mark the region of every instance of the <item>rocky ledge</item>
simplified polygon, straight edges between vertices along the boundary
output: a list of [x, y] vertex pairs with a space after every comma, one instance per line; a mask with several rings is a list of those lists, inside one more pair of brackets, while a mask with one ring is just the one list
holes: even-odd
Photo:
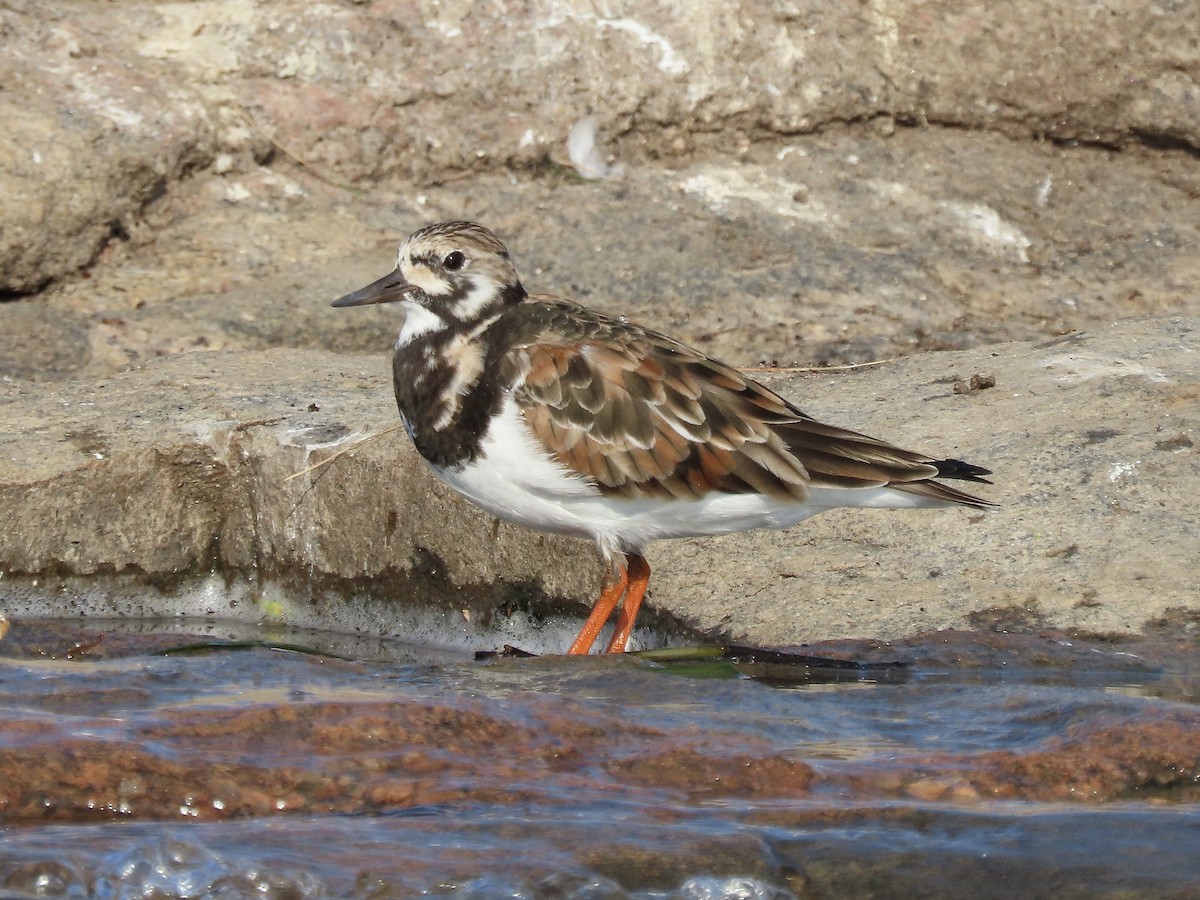
[[[582, 612], [604, 573], [593, 546], [497, 522], [451, 494], [428, 473], [395, 423], [386, 357], [271, 350], [182, 354], [98, 381], [6, 385], [0, 400], [0, 510], [23, 527], [0, 532], [0, 592], [11, 615], [85, 610], [89, 614], [207, 613], [404, 633], [417, 622], [414, 604], [453, 620], [469, 644], [495, 641], [513, 616], [533, 621]], [[1128, 320], [1104, 329], [1047, 340], [925, 355], [847, 371], [758, 373], [810, 413], [930, 452], [957, 456], [994, 468], [995, 486], [981, 491], [1001, 505], [998, 511], [833, 511], [785, 533], [759, 532], [654, 545], [651, 608], [664, 621], [762, 643], [794, 643], [839, 636], [891, 638], [936, 628], [1042, 625], [1098, 632], [1138, 632], [1165, 618], [1195, 615], [1200, 579], [1195, 565], [1200, 417], [1199, 319], [1172, 317]]]
[[997, 513], [829, 513], [785, 534], [752, 534], [655, 546], [652, 609], [660, 626], [683, 624], [771, 644], [834, 636], [892, 636], [945, 626], [1065, 626], [1104, 632], [1196, 624], [1196, 518], [1200, 205], [1200, 5], [1159, 0], [1102, 5], [1060, 0], [1018, 3], [692, 3], [682, 17], [672, 4], [508, 4], [206, 0], [184, 4], [0, 0], [0, 194], [0, 610], [22, 613], [204, 613], [491, 644], [508, 639], [558, 649], [603, 576], [593, 548], [495, 523], [448, 494], [428, 476], [397, 430], [382, 352], [398, 328], [394, 309], [330, 311], [326, 301], [383, 274], [404, 234], [433, 220], [478, 219], [506, 239], [527, 285], [635, 318], [734, 364], [804, 367], [905, 359], [846, 370], [761, 372], [814, 415], [995, 468]]

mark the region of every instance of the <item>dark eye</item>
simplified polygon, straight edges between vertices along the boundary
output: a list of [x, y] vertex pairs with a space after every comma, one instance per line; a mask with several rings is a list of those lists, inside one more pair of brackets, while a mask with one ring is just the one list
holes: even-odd
[[452, 251], [443, 258], [443, 266], [446, 271], [456, 271], [462, 268], [466, 260], [465, 255], [459, 251]]

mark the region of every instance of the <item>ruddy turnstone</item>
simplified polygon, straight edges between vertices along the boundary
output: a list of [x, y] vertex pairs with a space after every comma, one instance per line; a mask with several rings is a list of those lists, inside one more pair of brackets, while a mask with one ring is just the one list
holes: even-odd
[[494, 516], [540, 530], [594, 539], [610, 566], [610, 576], [569, 653], [587, 654], [623, 597], [607, 652], [624, 652], [650, 577], [644, 550], [653, 540], [734, 532], [754, 528], [783, 529], [830, 508], [992, 507], [992, 503], [937, 481], [944, 478], [986, 483], [990, 470], [954, 459], [939, 459], [813, 419], [780, 396], [729, 366], [658, 332], [552, 296], [527, 294], [505, 246], [491, 231], [475, 223], [453, 222], [423, 227], [400, 244], [395, 271], [333, 303], [338, 308], [400, 301], [406, 313], [392, 356], [395, 394], [404, 428], [437, 477]]

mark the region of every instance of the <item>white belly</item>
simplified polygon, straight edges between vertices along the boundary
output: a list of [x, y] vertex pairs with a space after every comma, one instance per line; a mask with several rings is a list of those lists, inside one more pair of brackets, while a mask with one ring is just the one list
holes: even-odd
[[625, 550], [640, 551], [653, 540], [722, 534], [758, 528], [784, 529], [827, 509], [843, 506], [897, 508], [939, 505], [925, 498], [888, 488], [847, 490], [814, 488], [806, 502], [781, 500], [757, 494], [714, 493], [699, 500], [604, 497], [594, 484], [551, 458], [530, 431], [513, 400], [508, 399], [490, 427], [476, 461], [460, 470], [433, 470], [451, 488], [493, 515], [534, 529], [593, 539], [608, 557]]
[[498, 517], [541, 530], [594, 538], [597, 534], [575, 507], [580, 501], [600, 498], [599, 490], [588, 481], [551, 458], [530, 431], [513, 400], [507, 397], [499, 415], [493, 420], [481, 445], [481, 452], [473, 462], [461, 469], [433, 469], [440, 479], [475, 504]]

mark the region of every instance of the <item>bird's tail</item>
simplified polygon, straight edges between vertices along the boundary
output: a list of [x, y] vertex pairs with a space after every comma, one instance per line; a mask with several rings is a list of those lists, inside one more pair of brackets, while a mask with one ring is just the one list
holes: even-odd
[[[888, 486], [893, 489], [949, 504], [961, 505], [983, 510], [995, 509], [998, 504], [965, 492], [954, 487], [930, 480], [922, 480], [911, 482], [893, 482]], [[981, 475], [990, 474], [988, 470], [951, 460], [946, 462], [952, 462], [975, 470], [975, 475], [945, 475], [941, 477], [956, 477], [971, 481], [991, 484]]]

